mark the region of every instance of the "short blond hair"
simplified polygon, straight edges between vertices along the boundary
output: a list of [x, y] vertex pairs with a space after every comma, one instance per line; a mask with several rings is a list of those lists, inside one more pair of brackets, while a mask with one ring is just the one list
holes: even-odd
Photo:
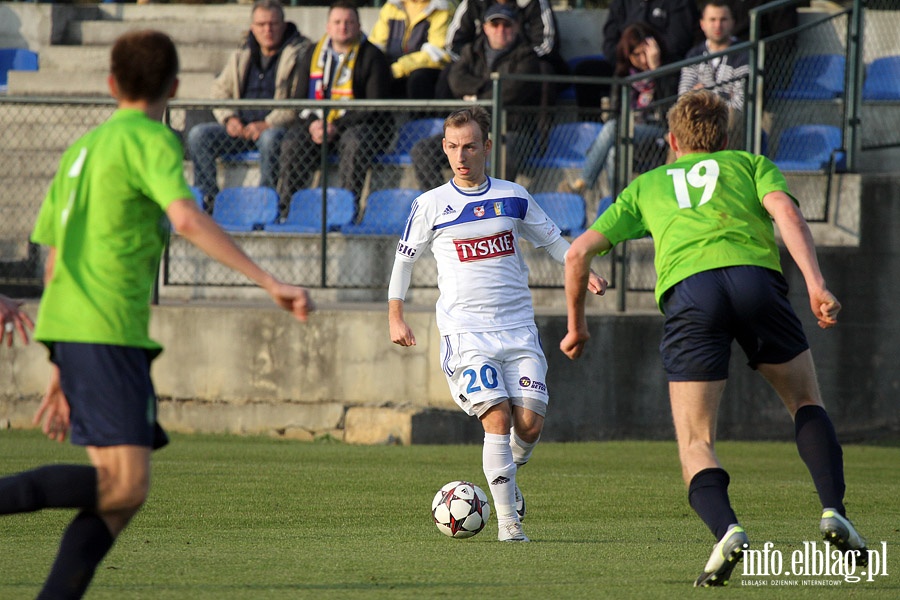
[[682, 94], [668, 112], [667, 117], [670, 132], [677, 138], [679, 148], [699, 152], [715, 152], [723, 149], [727, 141], [729, 110], [724, 100], [717, 94], [708, 90], [695, 90]]
[[456, 128], [461, 127], [469, 123], [475, 124], [482, 135], [482, 142], [486, 142], [489, 138], [489, 134], [491, 125], [490, 115], [484, 107], [477, 105], [464, 108], [453, 111], [445, 120], [443, 130], [446, 135], [447, 128]]

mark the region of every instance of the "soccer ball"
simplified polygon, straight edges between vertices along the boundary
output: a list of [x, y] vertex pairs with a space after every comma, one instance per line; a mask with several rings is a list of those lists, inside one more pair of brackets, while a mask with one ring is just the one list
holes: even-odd
[[474, 536], [482, 530], [489, 519], [490, 513], [490, 506], [485, 492], [480, 488], [472, 483], [465, 481], [453, 481], [443, 486], [435, 495], [432, 504], [432, 512], [434, 523], [443, 534], [455, 538], [466, 538]]

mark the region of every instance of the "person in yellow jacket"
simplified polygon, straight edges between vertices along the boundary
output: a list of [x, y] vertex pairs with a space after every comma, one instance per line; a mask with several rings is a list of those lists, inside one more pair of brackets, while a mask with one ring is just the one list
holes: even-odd
[[449, 23], [455, 7], [449, 0], [388, 0], [383, 6], [368, 38], [370, 42], [380, 48], [391, 62], [392, 80], [391, 96], [400, 99], [432, 99], [440, 71], [451, 61], [444, 47]]

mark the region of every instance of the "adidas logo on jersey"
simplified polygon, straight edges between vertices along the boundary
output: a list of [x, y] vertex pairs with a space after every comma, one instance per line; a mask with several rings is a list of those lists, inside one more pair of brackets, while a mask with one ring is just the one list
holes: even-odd
[[453, 214], [457, 212], [452, 206], [448, 205], [447, 205], [442, 214], [442, 216]]

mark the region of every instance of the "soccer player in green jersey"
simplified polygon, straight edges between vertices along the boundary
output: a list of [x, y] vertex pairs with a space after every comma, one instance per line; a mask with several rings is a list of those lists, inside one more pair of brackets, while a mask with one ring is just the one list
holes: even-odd
[[119, 107], [108, 121], [86, 134], [67, 150], [39, 213], [32, 240], [49, 248], [45, 271], [45, 285], [33, 337], [49, 346], [52, 365], [49, 387], [35, 417], [50, 439], [62, 441], [69, 433], [73, 444], [85, 446], [91, 465], [53, 464], [0, 479], [0, 514], [29, 512], [47, 508], [74, 508], [80, 510], [63, 535], [56, 559], [38, 598], [81, 598], [101, 561], [144, 502], [149, 490], [151, 452], [168, 441], [156, 418], [156, 397], [150, 375], [150, 363], [162, 348], [149, 337], [150, 299], [169, 226], [209, 255], [241, 273], [267, 291], [278, 305], [303, 322], [314, 307], [305, 289], [284, 284], [256, 265], [196, 204], [182, 174], [183, 151], [175, 135], [161, 121], [168, 102], [177, 89], [178, 56], [172, 40], [163, 33], [147, 30], [127, 32], [113, 44], [109, 88]]
[[638, 177], [588, 230], [571, 244], [565, 265], [569, 331], [559, 346], [573, 360], [580, 356], [589, 337], [584, 309], [585, 289], [591, 257], [608, 252], [618, 241], [653, 235], [657, 275], [656, 298], [666, 320], [660, 348], [666, 374], [684, 481], [688, 487], [689, 503], [718, 540], [695, 586], [725, 585], [749, 541], [732, 508], [727, 491], [729, 477], [714, 453], [717, 409], [726, 383], [732, 340], [738, 340], [750, 363], [775, 389], [794, 420], [797, 448], [812, 476], [823, 510], [819, 528], [824, 538], [845, 552], [855, 552], [856, 565], [867, 561], [866, 543], [846, 517], [843, 502], [845, 488], [841, 447], [822, 401], [808, 344], [800, 322], [789, 303], [772, 224], [773, 219], [788, 250], [804, 277], [813, 313], [822, 329], [834, 327], [841, 305], [827, 287], [819, 267], [811, 233], [778, 168], [766, 158], [739, 151], [722, 151], [727, 141], [728, 108], [724, 101], [709, 90], [684, 93], [668, 113], [668, 140], [678, 160]]

